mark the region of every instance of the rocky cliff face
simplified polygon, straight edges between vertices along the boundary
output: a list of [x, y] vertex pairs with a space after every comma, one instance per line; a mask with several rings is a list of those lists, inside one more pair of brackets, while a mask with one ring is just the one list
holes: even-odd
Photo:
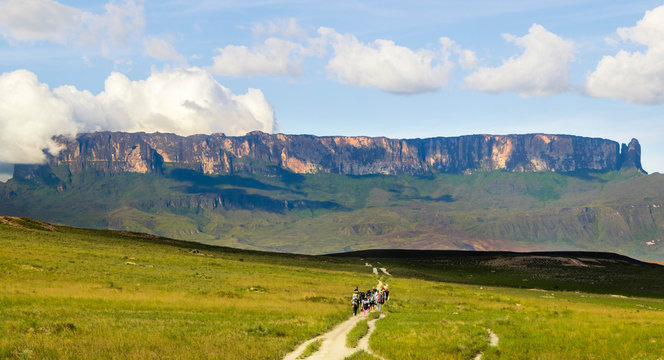
[[127, 172], [144, 173], [161, 173], [165, 167], [187, 169], [207, 174], [228, 174], [240, 172], [265, 173], [281, 168], [297, 173], [335, 173], [351, 175], [390, 174], [424, 175], [436, 172], [455, 173], [501, 170], [513, 172], [535, 172], [542, 171], [565, 172], [581, 170], [618, 170], [624, 168], [633, 168], [641, 171], [640, 146], [635, 138], [621, 149], [618, 143], [611, 140], [564, 135], [529, 134], [523, 135], [477, 135], [420, 139], [392, 139], [381, 137], [320, 137], [305, 135], [268, 134], [260, 132], [234, 137], [218, 134], [183, 137], [173, 134], [147, 133], [99, 132], [79, 135], [76, 139], [56, 138], [63, 148], [58, 155], [49, 155], [47, 165], [16, 165], [14, 178], [44, 178], [45, 167], [65, 170], [70, 173], [77, 173], [87, 169], [93, 169], [110, 175]]

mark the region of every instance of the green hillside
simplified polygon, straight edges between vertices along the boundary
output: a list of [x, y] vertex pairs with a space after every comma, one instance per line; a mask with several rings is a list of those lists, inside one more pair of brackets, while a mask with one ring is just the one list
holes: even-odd
[[483, 172], [462, 175], [440, 174], [431, 177], [401, 176], [349, 176], [328, 174], [298, 175], [275, 168], [273, 176], [251, 175], [208, 176], [190, 170], [168, 169], [164, 175], [124, 174], [106, 177], [90, 171], [75, 175], [61, 174], [59, 179], [11, 180], [0, 187], [0, 213], [78, 226], [138, 231], [180, 239], [233, 247], [315, 254], [375, 248], [452, 249], [533, 251], [538, 250], [585, 250], [619, 252], [644, 260], [664, 260], [664, 175], [645, 175], [638, 172], [523, 173]]
[[[615, 255], [580, 254], [584, 262], [602, 265], [585, 272], [583, 267], [571, 272], [536, 255], [521, 254], [532, 261], [509, 271], [510, 257], [470, 252], [474, 261], [462, 256], [445, 257], [433, 252], [416, 259], [379, 252], [319, 257], [249, 251], [208, 246], [133, 233], [91, 230], [51, 225], [23, 218], [0, 217], [0, 358], [21, 359], [99, 358], [166, 359], [280, 359], [303, 341], [315, 337], [350, 316], [349, 295], [354, 287], [371, 288], [378, 278], [390, 286], [390, 299], [370, 341], [371, 348], [386, 359], [469, 359], [482, 352], [485, 359], [519, 359], [542, 358], [571, 359], [656, 359], [664, 356], [664, 289], [652, 285], [664, 275], [664, 268], [627, 259], [627, 265], [602, 259], [602, 255], [625, 260]], [[543, 290], [560, 279], [560, 273], [567, 274], [564, 283], [575, 291]], [[390, 274], [373, 275], [367, 260], [380, 267], [387, 266]], [[650, 287], [649, 298], [627, 297], [643, 287]], [[497, 346], [489, 345], [487, 328], [501, 338]], [[628, 288], [614, 277], [620, 273], [632, 283]], [[515, 276], [524, 276], [530, 281], [514, 287]], [[480, 264], [475, 261], [484, 257], [500, 261]], [[542, 271], [544, 266], [558, 271]]]

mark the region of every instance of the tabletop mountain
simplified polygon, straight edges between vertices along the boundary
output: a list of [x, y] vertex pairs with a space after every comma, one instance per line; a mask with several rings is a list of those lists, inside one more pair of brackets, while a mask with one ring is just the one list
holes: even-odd
[[[530, 172], [545, 171], [566, 172], [584, 170], [610, 171], [628, 167], [642, 171], [640, 161], [640, 147], [636, 139], [621, 148], [618, 143], [610, 140], [563, 135], [530, 134], [524, 135], [477, 135], [420, 139], [396, 139], [364, 137], [321, 137], [305, 135], [268, 134], [256, 131], [243, 136], [232, 137], [219, 134], [183, 137], [172, 134], [121, 133], [101, 132], [81, 135], [72, 140], [61, 136], [56, 139], [64, 148], [59, 154], [48, 158], [47, 168], [65, 166], [70, 174], [93, 168], [109, 175], [129, 172], [142, 173], [162, 173], [165, 167], [193, 170], [208, 175], [221, 175], [237, 173], [270, 173], [272, 166], [296, 173], [332, 173], [350, 175], [389, 174], [428, 175], [434, 173], [462, 173], [501, 170], [516, 172]], [[20, 178], [34, 178], [49, 172], [42, 166], [18, 166], [16, 176]]]
[[222, 134], [183, 136], [171, 134], [101, 132], [56, 138], [63, 148], [58, 154], [49, 154], [42, 165], [15, 165], [14, 179], [0, 186], [0, 212], [79, 226], [140, 231], [188, 240], [239, 247], [295, 252], [318, 253], [377, 248], [509, 250], [584, 250], [615, 251], [645, 259], [664, 259], [664, 182], [660, 174], [646, 175], [641, 166], [641, 149], [637, 139], [622, 145], [612, 140], [564, 135], [531, 134], [519, 135], [476, 135], [419, 139], [269, 134], [257, 132], [235, 137]]

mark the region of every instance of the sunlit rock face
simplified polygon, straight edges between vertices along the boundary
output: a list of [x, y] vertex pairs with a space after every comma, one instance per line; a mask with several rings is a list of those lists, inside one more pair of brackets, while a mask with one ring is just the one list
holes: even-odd
[[244, 172], [255, 173], [270, 173], [280, 168], [295, 173], [334, 173], [350, 175], [390, 174], [428, 175], [434, 173], [464, 173], [499, 170], [513, 172], [566, 172], [582, 170], [610, 171], [628, 168], [642, 171], [640, 160], [641, 150], [636, 138], [627, 145], [606, 139], [561, 135], [530, 134], [520, 135], [476, 135], [419, 139], [392, 139], [381, 137], [358, 137], [269, 134], [260, 132], [252, 132], [242, 136], [227, 136], [223, 134], [180, 136], [173, 134], [153, 133], [98, 132], [80, 135], [74, 139], [62, 137], [55, 138], [63, 149], [56, 155], [49, 155], [46, 165], [16, 165], [15, 178], [34, 178], [43, 173], [45, 167], [58, 168], [60, 175], [64, 169], [71, 174], [90, 168], [110, 175], [128, 172], [137, 173], [161, 173], [166, 168], [188, 169], [210, 175]]

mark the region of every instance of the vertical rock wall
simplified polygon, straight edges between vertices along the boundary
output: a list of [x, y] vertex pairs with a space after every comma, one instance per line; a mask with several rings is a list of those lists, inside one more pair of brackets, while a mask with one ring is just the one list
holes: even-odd
[[[618, 143], [610, 140], [563, 135], [529, 134], [521, 135], [476, 135], [419, 139], [392, 139], [381, 137], [319, 137], [308, 135], [290, 135], [253, 132], [243, 136], [232, 137], [218, 134], [183, 137], [172, 134], [160, 134], [99, 132], [79, 135], [76, 139], [56, 138], [63, 148], [58, 155], [48, 157], [47, 167], [65, 168], [71, 173], [92, 169], [111, 175], [125, 172], [144, 173], [159, 173], [166, 167], [189, 169], [206, 174], [226, 174], [240, 172], [263, 173], [278, 167], [297, 173], [335, 173], [353, 175], [384, 174], [399, 174], [422, 175], [438, 172], [449, 173], [462, 173], [500, 170], [518, 172], [597, 170], [606, 171], [633, 168], [642, 171], [640, 160], [640, 146], [636, 138], [620, 149]], [[16, 165], [15, 178], [32, 178], [43, 175], [43, 165]]]

